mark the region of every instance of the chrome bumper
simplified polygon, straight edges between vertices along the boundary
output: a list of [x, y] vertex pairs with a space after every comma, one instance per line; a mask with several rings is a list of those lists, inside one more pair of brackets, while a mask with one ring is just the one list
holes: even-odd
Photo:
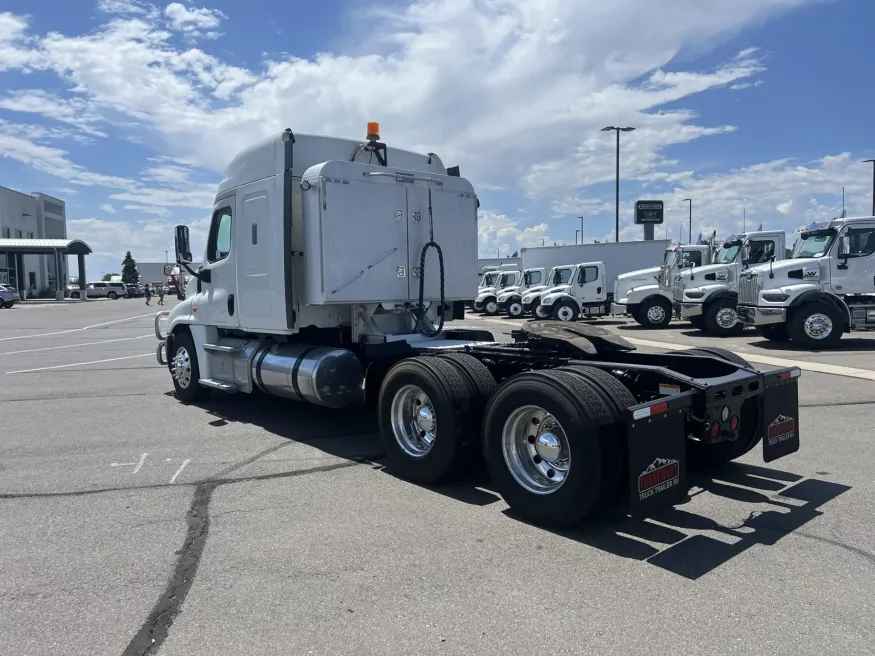
[[739, 322], [748, 325], [752, 325], [756, 326], [786, 323], [786, 308], [765, 308], [753, 306], [740, 305], [736, 308]]

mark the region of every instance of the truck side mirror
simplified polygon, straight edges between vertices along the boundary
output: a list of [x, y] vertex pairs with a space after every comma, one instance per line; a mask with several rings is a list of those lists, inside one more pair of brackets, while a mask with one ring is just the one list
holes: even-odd
[[741, 259], [742, 265], [746, 267], [750, 260], [750, 244], [748, 243], [742, 247], [741, 255]]
[[175, 231], [175, 247], [176, 261], [179, 263], [190, 263], [193, 261], [190, 247], [189, 234], [189, 228], [185, 225], [177, 225]]
[[846, 259], [850, 256], [850, 237], [847, 235], [845, 235], [840, 238], [839, 242], [838, 251], [838, 257]]
[[169, 276], [174, 274], [174, 265], [170, 264], [165, 264], [164, 267], [164, 274], [165, 276]]

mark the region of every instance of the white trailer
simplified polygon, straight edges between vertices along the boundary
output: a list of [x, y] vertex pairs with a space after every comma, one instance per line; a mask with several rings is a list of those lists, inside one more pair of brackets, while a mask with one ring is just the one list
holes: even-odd
[[[605, 292], [607, 304], [605, 314], [610, 310], [615, 282], [621, 274], [640, 268], [642, 264], [651, 264], [656, 267], [662, 262], [664, 250], [672, 243], [668, 240], [648, 241], [613, 242], [521, 249], [521, 258], [525, 269], [543, 268], [549, 270], [560, 267], [572, 267], [579, 263], [600, 262], [603, 268], [599, 275], [604, 275]], [[521, 299], [523, 314], [531, 314], [538, 318], [546, 318], [550, 316], [549, 311], [541, 305], [542, 297], [552, 290], [552, 287], [532, 293], [525, 294]], [[557, 286], [567, 285], [569, 281], [564, 279]]]
[[627, 491], [632, 514], [646, 515], [687, 500], [686, 464], [715, 465], [740, 457], [761, 443], [766, 462], [799, 450], [798, 423], [779, 440], [763, 440], [767, 427], [798, 420], [798, 367], [761, 373], [735, 354], [711, 348], [662, 353], [635, 353], [633, 345], [599, 327], [546, 321], [524, 324], [512, 343], [496, 342], [488, 331], [444, 327], [464, 315], [463, 302], [475, 295], [478, 202], [472, 185], [434, 155], [390, 149], [379, 140], [379, 126], [370, 123], [366, 142], [296, 134], [288, 130], [246, 149], [229, 163], [215, 199], [202, 267], [194, 270], [187, 226], [176, 226], [176, 261], [193, 275], [183, 301], [156, 316], [157, 360], [168, 368], [177, 399], [194, 404], [213, 392], [246, 394], [258, 391], [275, 397], [340, 409], [357, 402], [373, 406], [390, 467], [398, 476], [426, 485], [454, 478], [484, 460], [494, 488], [519, 515], [544, 526], [576, 523], [607, 505], [621, 489]]

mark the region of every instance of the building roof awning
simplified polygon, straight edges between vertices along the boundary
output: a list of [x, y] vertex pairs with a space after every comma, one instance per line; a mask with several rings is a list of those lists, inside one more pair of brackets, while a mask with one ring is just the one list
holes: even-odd
[[72, 255], [88, 255], [93, 252], [91, 248], [86, 242], [76, 239], [69, 240], [65, 239], [0, 239], [0, 251], [27, 254], [50, 254], [60, 250]]

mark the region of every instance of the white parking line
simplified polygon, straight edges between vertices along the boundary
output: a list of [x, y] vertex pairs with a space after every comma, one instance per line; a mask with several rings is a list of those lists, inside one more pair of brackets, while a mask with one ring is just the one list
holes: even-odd
[[12, 374], [30, 373], [35, 372], [81, 366], [131, 359], [151, 356], [155, 357], [155, 353], [147, 353], [136, 355], [112, 358], [93, 361], [65, 364], [31, 369], [6, 372], [7, 375]]
[[153, 333], [141, 336], [98, 341], [76, 344], [51, 347], [47, 347], [0, 353], [0, 355], [10, 355], [21, 354], [45, 351], [88, 346], [133, 340], [146, 338], [155, 336]]
[[107, 322], [100, 323], [84, 327], [48, 333], [0, 338], [0, 341], [5, 341], [58, 335], [72, 333], [115, 324], [147, 317], [154, 317], [156, 313], [149, 313]]
[[[805, 371], [829, 374], [875, 381], [875, 371], [867, 369], [849, 367], [804, 360], [797, 360], [769, 356], [737, 349], [726, 349], [746, 358], [749, 362], [770, 365], [777, 367], [797, 367]], [[679, 344], [675, 342], [666, 342], [629, 337], [625, 335], [619, 335], [634, 345], [655, 348], [677, 350], [686, 350], [705, 347], [706, 345]], [[482, 318], [476, 320], [508, 325], [521, 325], [526, 320], [513, 320]]]
[[170, 480], [169, 484], [173, 485], [177, 478], [189, 463], [192, 460], [186, 459], [179, 468]]

